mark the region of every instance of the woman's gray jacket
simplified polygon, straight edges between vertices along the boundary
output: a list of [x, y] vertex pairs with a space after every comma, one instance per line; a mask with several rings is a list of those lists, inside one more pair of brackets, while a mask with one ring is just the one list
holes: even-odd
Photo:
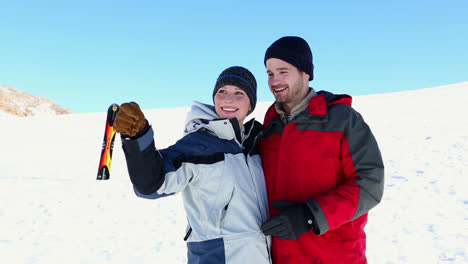
[[154, 199], [181, 192], [189, 224], [186, 238], [188, 243], [188, 263], [270, 263], [269, 248], [269, 238], [265, 237], [261, 231], [260, 226], [269, 216], [266, 188], [260, 157], [255, 146], [255, 140], [261, 130], [261, 124], [253, 120], [248, 121], [241, 129], [236, 119], [219, 119], [212, 106], [194, 102], [188, 115], [185, 130], [185, 136], [170, 147], [158, 151], [155, 147], [151, 126], [144, 135], [136, 139], [123, 138], [122, 142], [130, 177], [137, 195], [144, 198]]

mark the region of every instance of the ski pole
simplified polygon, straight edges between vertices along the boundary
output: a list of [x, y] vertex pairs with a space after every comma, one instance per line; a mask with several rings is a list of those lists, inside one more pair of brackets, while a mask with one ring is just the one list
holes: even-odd
[[113, 126], [114, 121], [118, 111], [119, 111], [119, 104], [113, 104], [108, 108], [104, 136], [102, 146], [102, 150], [100, 158], [99, 166], [96, 180], [108, 180], [110, 177], [110, 171], [112, 158], [113, 146], [115, 138], [116, 132]]

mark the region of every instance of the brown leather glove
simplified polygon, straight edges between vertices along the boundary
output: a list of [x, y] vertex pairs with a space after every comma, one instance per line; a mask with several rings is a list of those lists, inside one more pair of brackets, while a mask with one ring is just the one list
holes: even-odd
[[145, 128], [147, 122], [145, 117], [138, 104], [134, 102], [128, 102], [130, 103], [125, 103], [121, 105], [119, 111], [113, 124], [114, 129], [119, 133], [127, 135], [131, 137], [135, 136], [138, 132]]

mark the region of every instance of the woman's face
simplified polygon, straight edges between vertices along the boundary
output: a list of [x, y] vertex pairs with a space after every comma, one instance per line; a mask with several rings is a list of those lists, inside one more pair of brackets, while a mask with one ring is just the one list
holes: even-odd
[[245, 91], [235, 86], [231, 85], [225, 85], [217, 90], [214, 99], [216, 112], [220, 118], [229, 118], [227, 119], [236, 118], [239, 122], [240, 126], [242, 126], [245, 118], [251, 110], [250, 100], [248, 96]]

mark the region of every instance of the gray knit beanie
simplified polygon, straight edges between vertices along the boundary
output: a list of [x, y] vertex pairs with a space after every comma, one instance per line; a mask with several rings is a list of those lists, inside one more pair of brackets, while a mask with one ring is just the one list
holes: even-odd
[[234, 66], [224, 70], [219, 76], [216, 82], [213, 92], [213, 100], [216, 93], [217, 93], [218, 89], [226, 85], [232, 85], [237, 87], [245, 91], [248, 96], [250, 100], [250, 104], [253, 112], [256, 105], [257, 98], [256, 93], [257, 88], [257, 84], [256, 80], [254, 76], [250, 71], [245, 68], [238, 66]]

